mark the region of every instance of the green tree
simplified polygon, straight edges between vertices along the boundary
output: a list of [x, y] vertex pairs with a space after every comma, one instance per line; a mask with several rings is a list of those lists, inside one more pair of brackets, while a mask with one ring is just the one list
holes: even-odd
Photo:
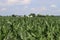
[[12, 17], [16, 17], [17, 16], [13, 14]]
[[32, 12], [29, 16], [35, 17], [36, 15], [33, 13]]
[[44, 17], [44, 15], [37, 14], [37, 17]]

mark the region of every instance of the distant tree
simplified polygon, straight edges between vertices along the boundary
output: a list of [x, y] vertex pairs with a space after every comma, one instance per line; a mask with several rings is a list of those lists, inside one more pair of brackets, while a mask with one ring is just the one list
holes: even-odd
[[45, 15], [48, 17], [50, 15]]
[[54, 17], [54, 15], [50, 15], [53, 17]]
[[40, 17], [42, 15], [38, 14], [37, 13], [37, 17]]
[[27, 17], [25, 14], [24, 17]]
[[37, 14], [37, 17], [44, 17], [44, 15]]
[[17, 16], [13, 14], [12, 17], [16, 17]]
[[31, 17], [35, 17], [36, 15], [33, 13], [32, 12], [29, 16]]

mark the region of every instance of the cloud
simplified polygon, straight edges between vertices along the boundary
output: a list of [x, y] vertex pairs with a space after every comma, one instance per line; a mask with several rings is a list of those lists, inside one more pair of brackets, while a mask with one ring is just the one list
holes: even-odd
[[31, 8], [31, 11], [35, 12], [35, 11], [39, 12], [37, 11], [42, 12], [48, 10], [46, 7], [43, 7], [39, 8]]
[[0, 12], [5, 11], [8, 9], [6, 8], [2, 8], [1, 7]]
[[53, 3], [50, 7], [54, 8], [58, 7], [54, 4]]
[[31, 2], [31, 0], [7, 0], [3, 2], [0, 2], [0, 5], [21, 5], [30, 4]]
[[31, 3], [31, 0], [23, 0], [22, 2], [23, 4], [27, 4]]
[[18, 0], [7, 0], [6, 4], [7, 3], [10, 4], [14, 4], [20, 1]]
[[42, 7], [41, 9], [40, 7], [40, 11], [46, 11], [48, 9], [46, 7]]

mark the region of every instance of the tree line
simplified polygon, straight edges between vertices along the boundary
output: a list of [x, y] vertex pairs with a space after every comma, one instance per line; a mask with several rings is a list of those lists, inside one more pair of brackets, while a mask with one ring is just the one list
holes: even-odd
[[[35, 13], [31, 13], [27, 16], [30, 17], [43, 17], [50, 16], [48, 15], [44, 15], [38, 14], [36, 15]], [[12, 17], [17, 17], [19, 15], [14, 15], [13, 13]], [[54, 15], [49, 15], [52, 16], [53, 18]], [[24, 17], [27, 17], [25, 14]]]

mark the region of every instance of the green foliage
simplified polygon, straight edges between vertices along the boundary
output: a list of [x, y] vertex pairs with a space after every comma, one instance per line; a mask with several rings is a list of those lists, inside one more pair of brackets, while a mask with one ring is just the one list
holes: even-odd
[[16, 17], [17, 16], [13, 14], [12, 17]]
[[60, 17], [0, 17], [0, 40], [60, 40]]
[[33, 13], [32, 12], [29, 16], [35, 17], [36, 15]]
[[46, 16], [42, 15], [38, 14], [37, 17], [44, 17]]

